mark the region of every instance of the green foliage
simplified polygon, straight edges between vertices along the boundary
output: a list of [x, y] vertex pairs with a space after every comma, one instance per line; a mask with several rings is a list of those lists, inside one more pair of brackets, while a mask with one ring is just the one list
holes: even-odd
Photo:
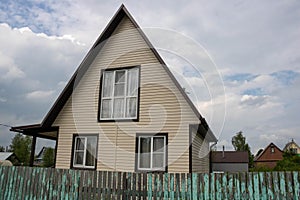
[[251, 152], [251, 148], [250, 147], [246, 142], [246, 138], [243, 136], [242, 131], [239, 131], [236, 135], [232, 137], [232, 144], [236, 152], [237, 151], [246, 151], [248, 152], [249, 160], [249, 168], [251, 168], [253, 167], [254, 157]]
[[238, 151], [250, 151], [250, 147], [246, 142], [246, 138], [243, 136], [242, 131], [239, 131], [232, 139], [232, 144], [235, 150]]
[[259, 167], [255, 167], [251, 169], [251, 172], [269, 172], [274, 170], [272, 169], [271, 169], [265, 166], [257, 166]]
[[[12, 140], [12, 142], [10, 146], [10, 148], [15, 154], [19, 160], [21, 164], [21, 165], [28, 166], [29, 164], [30, 159], [30, 155], [32, 139], [28, 136], [24, 136], [20, 133], [19, 133], [15, 135], [15, 136]], [[16, 165], [19, 163], [14, 163], [12, 164]]]
[[285, 152], [283, 156], [283, 160], [279, 161], [274, 169], [274, 171], [300, 171], [300, 157], [297, 155], [291, 153]]
[[0, 152], [5, 152], [5, 148], [2, 146], [0, 146]]
[[54, 166], [54, 155], [55, 153], [53, 148], [49, 147], [47, 149], [46, 147], [43, 157], [43, 166], [46, 167], [50, 167]]

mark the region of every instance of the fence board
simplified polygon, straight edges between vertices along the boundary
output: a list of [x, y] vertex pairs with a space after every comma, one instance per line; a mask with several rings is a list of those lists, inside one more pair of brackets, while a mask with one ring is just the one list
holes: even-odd
[[261, 193], [260, 195], [261, 199], [267, 199], [267, 190], [266, 185], [265, 174], [264, 172], [260, 172], [259, 174], [259, 178], [260, 188]]
[[168, 173], [143, 173], [111, 172], [75, 170], [43, 168], [17, 167], [0, 167], [0, 199], [55, 199], [134, 199], [217, 199], [295, 199], [299, 199], [300, 186], [299, 185], [299, 172], [274, 172], [227, 174], [200, 174], [194, 173], [190, 174]]
[[247, 184], [248, 188], [247, 186], [248, 192], [248, 199], [253, 200], [254, 198], [253, 183], [253, 173], [248, 173], [247, 182]]
[[173, 200], [175, 199], [175, 195], [174, 190], [175, 192], [174, 182], [175, 184], [174, 179], [174, 174], [172, 173], [170, 173], [170, 182], [169, 186], [170, 190], [170, 199]]
[[300, 199], [300, 192], [299, 177], [299, 172], [293, 172], [293, 176], [294, 190], [294, 198], [295, 200]]
[[269, 172], [266, 173], [267, 185], [267, 199], [271, 200], [274, 199], [273, 187], [273, 183], [272, 174]]
[[181, 199], [186, 199], [186, 182], [185, 175], [183, 172], [181, 175], [181, 192], [180, 193]]
[[148, 182], [147, 180], [148, 190], [147, 195], [148, 199], [152, 199], [152, 174], [150, 173], [147, 174], [147, 178]]
[[223, 174], [222, 177], [222, 199], [228, 199], [228, 190], [227, 187], [228, 189], [227, 182], [227, 174]]
[[280, 186], [280, 197], [281, 199], [285, 197], [286, 197], [286, 193], [285, 182], [285, 173], [283, 172], [279, 172]]
[[273, 172], [272, 174], [273, 178], [273, 183], [274, 195], [274, 199], [279, 200], [280, 200], [280, 191], [279, 187], [278, 174], [277, 172]]
[[192, 180], [191, 176], [192, 176], [190, 172], [188, 175], [187, 173], [187, 198], [188, 200], [192, 200], [192, 186], [191, 183], [192, 185]]
[[175, 175], [175, 198], [179, 200], [180, 198], [180, 175], [181, 174], [177, 173]]
[[287, 199], [293, 199], [293, 189], [292, 180], [292, 176], [291, 172], [286, 172], [286, 179], [287, 195]]

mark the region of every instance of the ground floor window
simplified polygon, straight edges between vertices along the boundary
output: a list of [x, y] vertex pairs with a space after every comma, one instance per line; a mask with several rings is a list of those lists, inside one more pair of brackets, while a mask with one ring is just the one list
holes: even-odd
[[167, 163], [167, 134], [157, 134], [153, 135], [137, 134], [137, 148], [136, 153], [137, 151], [136, 160], [136, 170], [139, 171], [166, 171]]
[[71, 168], [83, 168], [94, 169], [96, 168], [97, 152], [98, 136], [96, 135], [79, 135], [75, 134], [73, 138], [73, 145], [72, 164]]

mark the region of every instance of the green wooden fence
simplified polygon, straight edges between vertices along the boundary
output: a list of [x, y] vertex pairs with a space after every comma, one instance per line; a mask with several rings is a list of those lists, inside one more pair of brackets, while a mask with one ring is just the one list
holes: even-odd
[[193, 173], [189, 174], [181, 173], [150, 173], [146, 174], [140, 173], [97, 171], [72, 170], [45, 168], [14, 167], [0, 167], [0, 199], [51, 199], [150, 199], [201, 199], [205, 200], [242, 199], [275, 199], [279, 200], [286, 199], [292, 199], [296, 200], [300, 199], [299, 172], [273, 172], [226, 174], [201, 174]]

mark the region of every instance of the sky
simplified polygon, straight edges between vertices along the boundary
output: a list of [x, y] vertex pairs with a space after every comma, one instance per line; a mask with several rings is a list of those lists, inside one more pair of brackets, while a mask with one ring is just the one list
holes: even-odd
[[[180, 36], [177, 44], [178, 49], [185, 49], [179, 45], [192, 41], [210, 60], [210, 64], [200, 67], [193, 62], [194, 68], [187, 67], [189, 56], [182, 50], [183, 55], [175, 56], [169, 48], [150, 39], [179, 81], [187, 90], [201, 114], [205, 117], [218, 139], [218, 150], [224, 145], [227, 150], [232, 150], [231, 138], [241, 130], [254, 154], [272, 142], [282, 149], [292, 138], [300, 145], [300, 91], [300, 1], [201, 1], [197, 0], [185, 1], [146, 1], [48, 0], [0, 0], [0, 124], [12, 126], [40, 123], [90, 48], [123, 2], [143, 30], [154, 30], [153, 39], [164, 40], [168, 34]], [[0, 126], [0, 146], [8, 146], [14, 134], [5, 126]], [[54, 145], [42, 140], [38, 142], [39, 148], [44, 145]], [[215, 76], [209, 76], [212, 71]]]

